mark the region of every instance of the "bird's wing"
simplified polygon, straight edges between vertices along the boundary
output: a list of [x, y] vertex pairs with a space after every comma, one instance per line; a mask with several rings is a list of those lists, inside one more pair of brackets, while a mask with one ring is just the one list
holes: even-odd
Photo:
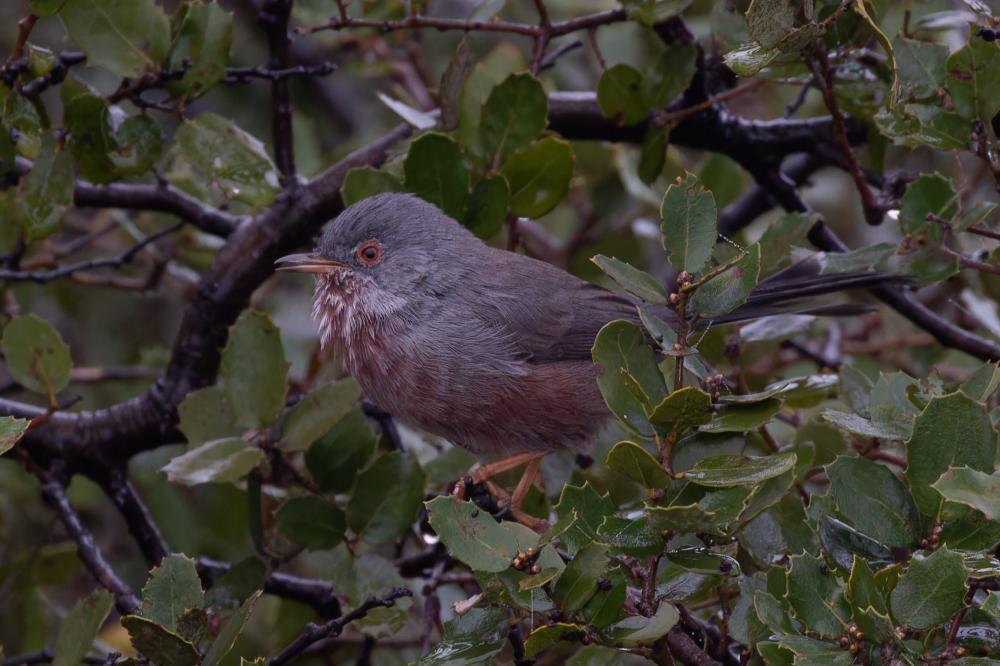
[[509, 252], [495, 251], [490, 264], [497, 269], [480, 273], [483, 284], [467, 284], [473, 300], [479, 301], [473, 309], [476, 315], [504, 334], [513, 346], [523, 353], [527, 362], [535, 364], [574, 360], [590, 360], [592, 347], [598, 331], [608, 322], [618, 319], [638, 321], [635, 304], [627, 299], [576, 277], [549, 264]]

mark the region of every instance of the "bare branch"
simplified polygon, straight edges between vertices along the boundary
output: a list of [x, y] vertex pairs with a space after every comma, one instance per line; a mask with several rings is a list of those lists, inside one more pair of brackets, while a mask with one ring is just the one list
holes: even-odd
[[[287, 188], [293, 188], [297, 185], [292, 120], [292, 108], [289, 81], [285, 75], [272, 79], [272, 130], [276, 165], [282, 175], [283, 185]], [[293, 0], [266, 0], [257, 17], [257, 22], [266, 32], [270, 49], [269, 69], [275, 71], [287, 69], [290, 40], [288, 32]]]

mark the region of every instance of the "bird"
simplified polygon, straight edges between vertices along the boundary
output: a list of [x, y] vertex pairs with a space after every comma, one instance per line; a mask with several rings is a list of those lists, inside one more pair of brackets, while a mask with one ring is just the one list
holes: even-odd
[[[322, 347], [334, 347], [368, 401], [403, 423], [444, 438], [484, 460], [470, 475], [474, 484], [525, 464], [525, 471], [509, 499], [513, 516], [534, 527], [540, 522], [522, 512], [521, 503], [539, 472], [543, 455], [560, 450], [583, 451], [612, 417], [599, 389], [591, 350], [599, 330], [614, 319], [639, 323], [638, 302], [573, 275], [547, 262], [490, 246], [431, 203], [408, 193], [381, 193], [353, 203], [324, 228], [313, 252], [282, 257], [276, 263], [278, 271], [314, 274], [313, 312]], [[742, 306], [719, 321], [741, 321], [773, 314], [816, 294], [882, 284], [892, 276], [875, 272], [821, 275], [822, 263], [805, 259], [761, 282]], [[851, 310], [842, 306], [807, 306], [796, 311], [838, 315]], [[655, 314], [676, 324], [676, 313], [663, 307]]]

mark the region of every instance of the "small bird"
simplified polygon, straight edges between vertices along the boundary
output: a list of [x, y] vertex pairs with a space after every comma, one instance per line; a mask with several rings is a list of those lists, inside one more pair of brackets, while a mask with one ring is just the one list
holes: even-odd
[[[612, 417], [597, 386], [598, 371], [590, 353], [599, 329], [616, 319], [638, 322], [637, 302], [583, 280], [545, 262], [489, 246], [435, 206], [409, 194], [384, 193], [356, 202], [325, 227], [314, 253], [285, 256], [277, 261], [279, 271], [315, 273], [313, 316], [318, 323], [321, 345], [333, 345], [369, 400], [401, 422], [445, 438], [488, 461], [472, 473], [473, 482], [482, 482], [497, 473], [526, 464], [525, 471], [511, 498], [511, 510], [517, 519], [536, 526], [537, 521], [521, 512], [521, 502], [538, 473], [541, 457], [554, 450], [583, 448]], [[880, 272], [820, 276], [821, 262], [804, 260], [760, 283], [745, 305], [718, 321], [741, 321], [779, 312], [789, 301], [847, 288], [872, 286], [888, 279]], [[676, 313], [663, 307], [655, 314], [676, 323]], [[836, 307], [797, 310], [838, 314]]]

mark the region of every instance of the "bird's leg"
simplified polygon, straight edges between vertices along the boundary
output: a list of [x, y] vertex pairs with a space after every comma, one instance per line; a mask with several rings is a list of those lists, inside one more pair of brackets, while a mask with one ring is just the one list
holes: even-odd
[[[539, 473], [541, 459], [546, 454], [537, 452], [530, 452], [515, 455], [501, 460], [481, 465], [472, 472], [467, 478], [471, 484], [484, 483], [497, 474], [513, 469], [527, 463], [525, 470], [515, 489], [510, 505], [512, 514], [521, 522], [536, 530], [546, 528], [548, 523], [539, 519], [526, 514], [521, 509], [521, 504], [531, 485]], [[466, 482], [464, 478], [456, 483], [453, 494], [464, 498], [466, 490]]]

